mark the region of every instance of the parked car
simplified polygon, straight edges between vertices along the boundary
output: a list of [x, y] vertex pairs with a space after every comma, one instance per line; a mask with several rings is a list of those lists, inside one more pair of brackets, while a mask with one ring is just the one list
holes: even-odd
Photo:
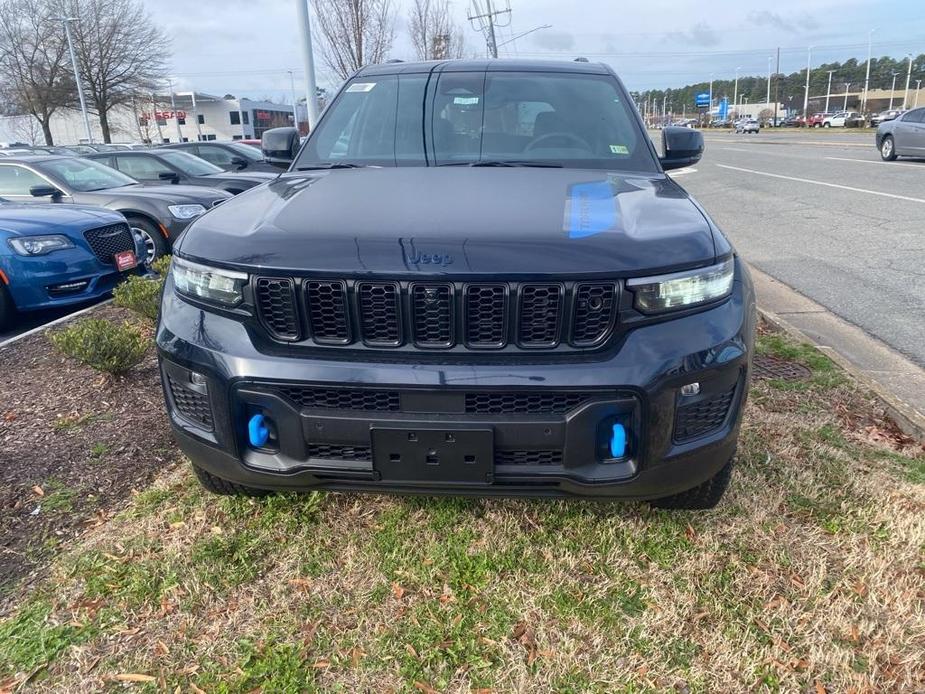
[[871, 127], [877, 127], [882, 123], [891, 120], [893, 120], [900, 116], [905, 112], [901, 109], [891, 109], [872, 116], [870, 120]]
[[808, 118], [807, 123], [808, 127], [819, 128], [823, 127], [824, 120], [834, 114], [827, 112], [821, 112], [813, 114]]
[[857, 123], [864, 121], [863, 117], [857, 112], [851, 111], [840, 111], [824, 118], [822, 122], [822, 127], [826, 128], [833, 127], [846, 127], [849, 121], [856, 127]]
[[876, 144], [881, 154], [882, 159], [886, 161], [893, 161], [899, 156], [925, 157], [925, 108], [919, 108], [906, 112], [901, 116], [881, 123], [878, 127], [876, 134]]
[[143, 241], [131, 232], [127, 220], [119, 213], [97, 207], [53, 204], [29, 205], [10, 202], [0, 197], [0, 329], [7, 328], [15, 319], [17, 313], [80, 303], [107, 295], [125, 274], [144, 271], [139, 262], [145, 251]]
[[727, 119], [716, 119], [710, 122], [710, 128], [727, 128], [731, 126], [731, 121]]
[[76, 153], [63, 147], [55, 146], [34, 146], [28, 151], [33, 154], [51, 154], [65, 156], [80, 156]]
[[265, 162], [261, 151], [252, 146], [235, 142], [225, 142], [211, 141], [209, 142], [197, 142], [166, 144], [162, 148], [169, 149], [177, 149], [199, 157], [226, 171], [244, 170], [251, 171], [274, 171], [273, 167]]
[[788, 116], [782, 123], [783, 127], [803, 127], [805, 121], [802, 116], [795, 115], [793, 116]]
[[[203, 485], [216, 493], [260, 493], [264, 490], [325, 488], [481, 495], [591, 496], [648, 499], [663, 507], [705, 508], [717, 503], [728, 483], [748, 383], [755, 325], [754, 293], [746, 266], [702, 208], [663, 172], [698, 162], [705, 139], [697, 129], [666, 127], [660, 158], [622, 83], [608, 65], [517, 60], [454, 63], [385, 64], [363, 68], [345, 83], [302, 148], [294, 127], [264, 132], [264, 156], [289, 172], [225, 203], [196, 221], [177, 243], [165, 287], [156, 338], [170, 420]], [[502, 112], [535, 114], [526, 125], [522, 119], [493, 119], [493, 129], [479, 128], [488, 107]]]
[[736, 123], [735, 130], [736, 133], [741, 133], [745, 134], [749, 133], [758, 134], [760, 130], [760, 124], [758, 120], [754, 119], [742, 119]]
[[35, 155], [0, 159], [0, 196], [22, 203], [69, 203], [96, 205], [123, 213], [133, 229], [141, 235], [146, 245], [144, 261], [148, 264], [155, 258], [168, 252], [172, 242], [194, 219], [232, 196], [225, 191], [195, 186], [143, 186], [137, 181], [100, 163], [79, 157]]
[[261, 139], [241, 139], [239, 140], [235, 140], [235, 142], [259, 148], [261, 147]]
[[226, 172], [204, 160], [182, 151], [160, 149], [148, 151], [141, 150], [92, 154], [84, 157], [109, 166], [143, 183], [153, 183], [162, 185], [166, 183], [204, 186], [227, 191], [233, 195], [275, 178], [278, 174], [258, 171]]

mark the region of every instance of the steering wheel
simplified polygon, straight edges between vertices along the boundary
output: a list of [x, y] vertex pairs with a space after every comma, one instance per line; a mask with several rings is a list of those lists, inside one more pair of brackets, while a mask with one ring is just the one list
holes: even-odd
[[589, 143], [579, 136], [568, 132], [552, 132], [540, 136], [534, 139], [525, 147], [525, 151], [529, 151], [538, 148], [539, 144], [545, 141], [555, 138], [564, 138], [578, 144], [587, 151], [591, 151], [592, 149]]

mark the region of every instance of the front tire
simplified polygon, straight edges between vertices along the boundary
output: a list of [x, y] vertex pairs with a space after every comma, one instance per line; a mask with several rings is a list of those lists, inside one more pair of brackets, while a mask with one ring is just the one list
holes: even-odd
[[894, 161], [897, 157], [894, 139], [890, 134], [884, 137], [881, 143], [880, 150], [881, 158], [885, 161]]
[[714, 508], [722, 498], [729, 485], [734, 461], [730, 460], [716, 475], [694, 488], [677, 494], [650, 501], [650, 506], [663, 509], [682, 510], [704, 510]]
[[263, 497], [272, 494], [270, 491], [258, 489], [234, 483], [214, 475], [192, 463], [194, 472], [201, 486], [211, 493], [219, 495], [230, 496]]
[[146, 249], [146, 257], [141, 259], [148, 267], [156, 259], [165, 255], [169, 252], [167, 241], [156, 226], [148, 220], [140, 217], [127, 217], [128, 222], [131, 229], [141, 235]]

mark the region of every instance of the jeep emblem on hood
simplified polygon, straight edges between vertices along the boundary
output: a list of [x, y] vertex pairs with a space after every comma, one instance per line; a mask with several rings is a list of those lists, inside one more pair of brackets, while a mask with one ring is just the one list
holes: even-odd
[[423, 265], [435, 265], [444, 267], [453, 263], [453, 257], [447, 253], [426, 253], [416, 252], [407, 256], [408, 263], [418, 266]]

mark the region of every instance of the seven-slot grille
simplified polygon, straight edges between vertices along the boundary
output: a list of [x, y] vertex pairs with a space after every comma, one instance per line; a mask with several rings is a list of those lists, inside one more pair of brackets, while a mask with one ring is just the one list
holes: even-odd
[[565, 344], [575, 348], [594, 348], [604, 343], [613, 331], [618, 307], [618, 286], [612, 281], [557, 283], [553, 282], [487, 283], [417, 282], [309, 279], [261, 277], [254, 282], [258, 316], [271, 339], [294, 342], [306, 339], [321, 345], [363, 345], [376, 348], [411, 346], [421, 349], [499, 350], [510, 346], [523, 349], [548, 350]]
[[91, 249], [100, 261], [107, 264], [114, 264], [114, 257], [116, 253], [127, 251], [135, 252], [135, 243], [128, 225], [124, 223], [120, 223], [85, 231], [84, 236]]

